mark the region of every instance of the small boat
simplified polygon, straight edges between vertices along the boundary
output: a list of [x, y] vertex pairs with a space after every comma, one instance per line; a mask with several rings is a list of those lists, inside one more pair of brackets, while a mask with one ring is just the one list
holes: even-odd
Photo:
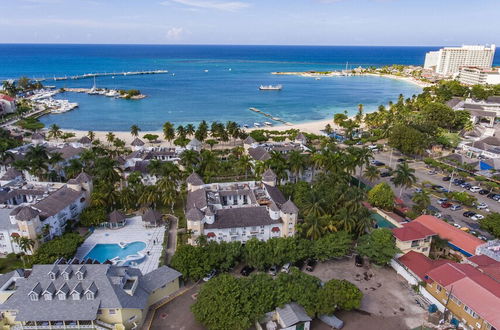
[[232, 71], [232, 68], [229, 68], [228, 71]]
[[206, 69], [205, 71], [204, 69], [204, 72], [208, 72], [210, 71]]
[[320, 77], [316, 77], [315, 80], [321, 80], [321, 78]]
[[249, 125], [245, 124], [242, 126], [245, 128], [249, 128]]
[[260, 127], [262, 126], [258, 123], [254, 123], [254, 126], [256, 127]]
[[264, 125], [268, 126], [272, 126], [273, 124], [270, 122], [264, 122]]
[[282, 85], [266, 85], [268, 86], [261, 85], [259, 88], [259, 90], [264, 91], [271, 90], [275, 90], [279, 91], [282, 90]]

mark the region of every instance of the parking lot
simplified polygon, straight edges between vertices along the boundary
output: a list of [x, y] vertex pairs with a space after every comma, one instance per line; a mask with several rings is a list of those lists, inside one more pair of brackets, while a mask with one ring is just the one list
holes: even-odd
[[[475, 232], [479, 236], [484, 236], [489, 239], [492, 238], [490, 234], [480, 229], [478, 222], [468, 217], [463, 216], [463, 213], [469, 210], [486, 216], [490, 212], [500, 212], [500, 202], [496, 201], [478, 193], [473, 193], [459, 186], [452, 184], [451, 181], [442, 181], [446, 174], [438, 173], [433, 174], [422, 161], [412, 161], [408, 163], [411, 168], [415, 169], [415, 174], [418, 180], [417, 186], [408, 189], [404, 189], [401, 198], [409, 207], [413, 204], [411, 198], [415, 192], [415, 188], [425, 182], [437, 186], [441, 186], [452, 191], [465, 191], [477, 198], [477, 203], [485, 203], [488, 207], [489, 211], [483, 210], [479, 210], [462, 206], [460, 210], [453, 210], [450, 208], [443, 208], [437, 200], [444, 195], [431, 189], [431, 204], [433, 209], [437, 211], [452, 224], [456, 224], [462, 227], [466, 227]], [[395, 151], [391, 157], [390, 152], [379, 152], [374, 154], [375, 160], [382, 162], [387, 166], [391, 165], [392, 168], [396, 168], [398, 161], [402, 156]], [[398, 196], [401, 188], [395, 187], [391, 180], [390, 176], [379, 178], [375, 183], [378, 183], [383, 181], [389, 183], [393, 188], [396, 195]], [[384, 172], [382, 165], [381, 172]]]

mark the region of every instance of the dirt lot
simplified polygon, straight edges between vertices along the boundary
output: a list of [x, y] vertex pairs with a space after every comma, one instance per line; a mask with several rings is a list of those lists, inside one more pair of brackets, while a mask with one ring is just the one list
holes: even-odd
[[[358, 312], [349, 312], [339, 313], [339, 317], [344, 321], [346, 330], [365, 329], [409, 329], [421, 325], [426, 315], [426, 311], [415, 303], [415, 294], [405, 280], [398, 275], [391, 268], [361, 267], [356, 267], [352, 259], [338, 261], [331, 261], [319, 264], [311, 274], [325, 282], [333, 278], [348, 280], [358, 286], [364, 295], [360, 309], [372, 315], [364, 315]], [[329, 329], [320, 322], [314, 322], [313, 329]]]
[[[310, 273], [325, 282], [333, 278], [349, 280], [360, 288], [364, 295], [360, 311], [343, 312], [335, 314], [345, 322], [344, 330], [400, 330], [414, 328], [421, 325], [426, 315], [425, 310], [416, 304], [413, 292], [404, 279], [398, 276], [391, 268], [355, 267], [353, 259], [339, 261], [332, 261], [316, 265], [314, 272]], [[157, 310], [152, 325], [150, 329], [157, 330], [163, 329], [196, 330], [205, 329], [196, 322], [190, 310], [190, 306], [196, 301], [191, 296], [200, 290], [198, 285], [194, 288]], [[311, 327], [312, 330], [330, 330], [330, 327], [318, 320], [314, 320]]]

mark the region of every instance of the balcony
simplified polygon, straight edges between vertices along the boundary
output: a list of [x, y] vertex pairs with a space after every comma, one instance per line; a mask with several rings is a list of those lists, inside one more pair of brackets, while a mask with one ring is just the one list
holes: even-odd
[[14, 330], [33, 329], [38, 329], [42, 330], [49, 329], [85, 329], [106, 330], [110, 330], [115, 327], [111, 324], [110, 324], [97, 320], [93, 321], [46, 321], [28, 322], [24, 322], [24, 324], [16, 324], [10, 328]]

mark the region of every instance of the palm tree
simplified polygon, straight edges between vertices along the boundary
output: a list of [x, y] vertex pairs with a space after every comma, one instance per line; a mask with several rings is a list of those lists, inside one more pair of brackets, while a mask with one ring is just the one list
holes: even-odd
[[57, 152], [52, 152], [50, 155], [50, 160], [49, 158], [48, 162], [55, 171], [58, 177], [60, 178], [61, 176], [61, 165], [64, 160], [61, 153]]
[[51, 138], [55, 138], [56, 140], [61, 137], [62, 133], [62, 132], [59, 126], [55, 124], [51, 125], [48, 133], [48, 137]]
[[135, 124], [131, 126], [130, 130], [131, 134], [133, 137], [137, 137], [139, 133], [141, 130], [138, 125], [135, 125]]
[[340, 209], [339, 209], [334, 216], [334, 218], [339, 227], [340, 228], [348, 232], [353, 232], [354, 229], [356, 225], [357, 219], [357, 217], [355, 213], [351, 211], [344, 207]]
[[416, 207], [417, 211], [421, 212], [426, 210], [431, 204], [431, 200], [430, 195], [427, 191], [423, 190], [420, 192], [415, 193], [412, 197], [412, 201], [416, 204]]
[[139, 203], [144, 206], [147, 207], [151, 207], [156, 208], [157, 204], [158, 206], [159, 196], [158, 191], [156, 186], [145, 186], [144, 190], [139, 198]]
[[185, 128], [186, 133], [188, 136], [192, 136], [195, 132], [196, 130], [193, 124], [187, 124]]
[[195, 138], [201, 142], [202, 142], [207, 138], [208, 134], [208, 124], [203, 120], [199, 125], [195, 133]]
[[187, 133], [186, 134], [186, 130], [184, 126], [183, 125], [179, 125], [176, 130], [177, 132], [177, 137], [184, 138], [185, 138]]
[[111, 144], [115, 139], [115, 134], [112, 132], [108, 132], [106, 135], [106, 139], [109, 144], [110, 146]]
[[325, 226], [323, 218], [318, 216], [311, 215], [306, 217], [303, 224], [302, 225], [306, 237], [312, 240], [317, 240], [322, 237], [322, 234], [323, 236], [325, 229], [324, 231]]
[[324, 205], [325, 201], [323, 197], [319, 191], [312, 189], [307, 193], [303, 202], [303, 206], [302, 211], [306, 216], [310, 216], [319, 217], [325, 214], [325, 209]]
[[380, 178], [380, 173], [379, 169], [375, 166], [367, 166], [367, 168], [365, 170], [363, 175], [364, 175], [367, 180], [371, 183], [372, 183], [378, 179]]
[[174, 206], [177, 195], [176, 182], [165, 176], [160, 179], [156, 184], [159, 195], [159, 201], [165, 206], [170, 205], [172, 214], [174, 211]]
[[193, 150], [186, 150], [181, 153], [180, 158], [181, 158], [180, 162], [183, 167], [189, 172], [191, 172], [198, 166], [200, 161], [199, 157], [199, 153]]
[[90, 141], [94, 141], [95, 137], [95, 133], [92, 131], [88, 131], [87, 136], [90, 140]]
[[294, 173], [295, 179], [295, 183], [297, 183], [299, 176], [305, 168], [306, 166], [306, 162], [304, 157], [299, 151], [295, 150], [292, 150], [288, 155], [288, 165], [290, 170]]
[[363, 104], [359, 104], [358, 107], [358, 111], [355, 117], [356, 122], [359, 124], [362, 122], [363, 118], [363, 106], [364, 108]]
[[247, 155], [244, 155], [240, 157], [237, 162], [238, 166], [241, 171], [245, 172], [245, 178], [249, 177], [248, 176], [248, 171], [251, 171], [253, 168], [254, 167], [252, 161], [251, 162], [251, 157]]
[[83, 166], [82, 162], [78, 159], [73, 159], [69, 160], [69, 165], [64, 168], [64, 173], [65, 171], [66, 178], [73, 178], [83, 171]]
[[163, 132], [165, 140], [169, 141], [169, 142], [175, 139], [175, 132], [173, 124], [170, 122], [168, 121], [163, 124]]
[[415, 175], [415, 170], [409, 167], [407, 163], [403, 162], [403, 163], [399, 164], [394, 172], [394, 179], [393, 181], [396, 186], [401, 188], [400, 192], [399, 197], [401, 197], [403, 189], [404, 188], [408, 188], [412, 186], [412, 185], [416, 183], [417, 179]]

